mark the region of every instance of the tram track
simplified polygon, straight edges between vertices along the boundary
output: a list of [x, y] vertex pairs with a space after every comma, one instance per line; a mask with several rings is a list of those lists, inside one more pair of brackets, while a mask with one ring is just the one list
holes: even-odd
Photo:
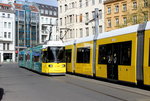
[[[129, 101], [127, 99], [118, 97], [114, 95], [109, 94], [102, 91], [93, 89], [86, 86], [75, 83], [67, 80], [66, 77], [65, 78], [61, 79], [63, 78], [59, 79], [61, 78], [55, 78], [55, 80], [57, 80], [61, 82], [65, 82], [65, 83], [73, 85], [87, 90], [101, 94], [115, 99], [122, 101]], [[140, 95], [147, 97], [149, 97], [150, 99], [150, 96], [148, 95], [147, 95], [140, 93], [132, 91], [127, 90], [122, 88], [118, 88], [117, 86], [117, 88], [112, 86], [102, 84], [96, 83], [99, 85], [111, 88], [112, 89], [113, 88], [114, 89], [123, 91], [136, 94], [142, 96]], [[90, 81], [84, 80], [88, 82]]]
[[123, 101], [128, 101], [128, 100], [121, 98], [120, 98], [116, 96], [111, 95], [100, 91], [89, 88], [85, 86], [81, 85], [68, 81], [56, 78], [54, 79], [61, 82], [64, 82], [68, 84], [74, 85], [74, 86], [78, 87], [91, 91], [104, 95], [118, 100]]
[[[103, 83], [100, 84], [95, 81], [92, 81], [98, 84], [99, 85], [106, 86], [104, 87], [109, 87], [114, 89], [121, 90], [132, 93], [145, 96], [148, 97], [150, 97], [150, 95], [146, 95], [142, 93], [136, 92], [132, 90], [133, 91], [125, 89], [118, 87], [114, 87], [111, 85], [101, 84]], [[78, 78], [84, 80], [88, 82], [89, 82], [89, 81], [82, 78]]]

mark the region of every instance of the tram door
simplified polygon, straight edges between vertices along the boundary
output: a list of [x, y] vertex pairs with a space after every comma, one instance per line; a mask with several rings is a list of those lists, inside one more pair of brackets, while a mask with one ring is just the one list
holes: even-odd
[[118, 66], [119, 54], [119, 50], [118, 52], [119, 48], [119, 45], [117, 44], [109, 44], [107, 48], [108, 49], [107, 58], [107, 62], [108, 60], [107, 65], [107, 78], [110, 79], [118, 80]]

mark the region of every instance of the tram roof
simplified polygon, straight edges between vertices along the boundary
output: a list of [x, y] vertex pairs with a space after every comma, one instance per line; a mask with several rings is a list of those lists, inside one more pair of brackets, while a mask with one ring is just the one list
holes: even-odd
[[43, 45], [43, 49], [44, 48], [51, 46], [64, 46], [64, 43], [61, 41], [50, 41], [45, 45]]
[[146, 30], [150, 29], [150, 21], [148, 21], [145, 29]]
[[75, 40], [72, 40], [64, 43], [66, 47], [67, 46], [72, 45], [75, 43]]
[[127, 27], [114, 30], [108, 32], [104, 32], [104, 33], [98, 35], [97, 39], [101, 39], [109, 37], [117, 36], [120, 35], [124, 35], [125, 34], [137, 32], [139, 24], [137, 25], [135, 25]]
[[94, 39], [94, 35], [90, 36], [82, 38], [77, 39], [75, 43], [80, 43], [84, 42], [93, 41]]

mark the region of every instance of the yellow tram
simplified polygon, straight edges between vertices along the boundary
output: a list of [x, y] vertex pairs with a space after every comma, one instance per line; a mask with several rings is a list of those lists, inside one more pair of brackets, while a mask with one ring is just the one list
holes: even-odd
[[104, 32], [104, 33], [75, 40], [75, 41], [69, 44], [66, 44], [66, 57], [72, 58], [70, 59], [70, 64], [67, 60], [67, 72], [84, 75], [91, 76], [99, 78], [107, 79], [107, 80], [123, 82], [146, 85], [150, 86], [150, 58], [149, 60], [150, 54], [150, 20], [149, 22], [142, 24], [135, 25], [124, 28], [119, 29], [108, 32]]

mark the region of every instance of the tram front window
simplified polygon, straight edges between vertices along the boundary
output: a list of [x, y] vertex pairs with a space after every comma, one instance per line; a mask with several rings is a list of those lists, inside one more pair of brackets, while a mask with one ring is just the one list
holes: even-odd
[[65, 51], [64, 47], [50, 47], [49, 46], [48, 51], [42, 52], [44, 53], [43, 56], [43, 62], [47, 62], [45, 63], [52, 62], [56, 63], [61, 62], [65, 62]]

